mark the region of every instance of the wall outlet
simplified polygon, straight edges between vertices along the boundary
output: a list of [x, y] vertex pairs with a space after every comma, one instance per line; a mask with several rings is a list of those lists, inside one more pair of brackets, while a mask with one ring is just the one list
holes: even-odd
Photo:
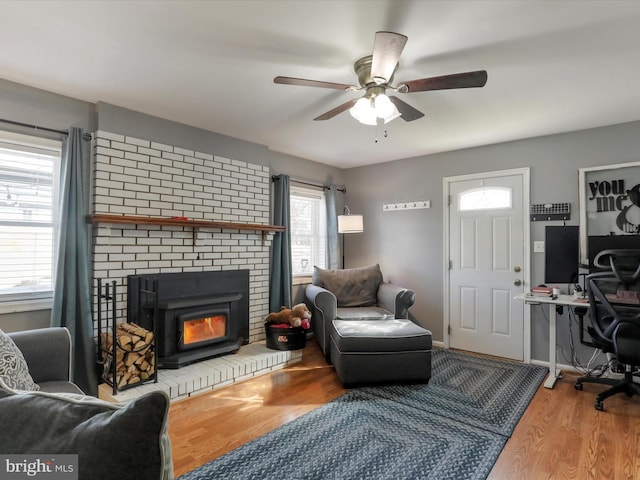
[[534, 241], [534, 253], [544, 253], [545, 249], [545, 242], [543, 241]]

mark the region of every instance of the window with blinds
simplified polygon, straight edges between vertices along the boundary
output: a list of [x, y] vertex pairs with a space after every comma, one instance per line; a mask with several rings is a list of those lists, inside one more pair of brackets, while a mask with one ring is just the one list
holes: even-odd
[[324, 191], [305, 188], [291, 185], [290, 196], [291, 233], [292, 265], [292, 274], [296, 276], [311, 275], [314, 265], [324, 268], [326, 267], [326, 247], [327, 243], [326, 224], [326, 211]]
[[52, 297], [55, 259], [57, 189], [62, 145], [60, 141], [0, 131], [0, 302], [11, 302]]

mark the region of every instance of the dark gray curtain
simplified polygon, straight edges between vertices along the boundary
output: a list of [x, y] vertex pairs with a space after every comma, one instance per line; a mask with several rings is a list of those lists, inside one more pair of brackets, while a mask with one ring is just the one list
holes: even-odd
[[51, 315], [51, 326], [66, 326], [71, 334], [74, 352], [73, 361], [73, 381], [87, 394], [97, 396], [97, 383], [93, 323], [91, 309], [89, 270], [89, 230], [86, 221], [86, 203], [84, 179], [84, 162], [82, 148], [82, 130], [72, 127], [63, 146], [60, 184], [58, 252], [53, 305]]
[[292, 307], [292, 277], [291, 254], [290, 209], [290, 178], [286, 175], [279, 175], [274, 177], [273, 200], [273, 225], [285, 226], [285, 232], [275, 232], [272, 243], [270, 286], [270, 294], [269, 303], [271, 312], [278, 312], [281, 306]]
[[335, 185], [331, 185], [325, 193], [326, 209], [327, 246], [327, 266], [331, 269], [338, 269], [341, 255], [339, 246], [337, 222], [336, 203], [335, 197], [336, 197], [337, 188]]

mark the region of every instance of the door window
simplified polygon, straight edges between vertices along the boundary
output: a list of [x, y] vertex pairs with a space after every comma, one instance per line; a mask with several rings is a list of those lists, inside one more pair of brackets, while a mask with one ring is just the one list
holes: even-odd
[[459, 201], [458, 203], [460, 211], [468, 211], [494, 209], [507, 209], [512, 207], [512, 189], [507, 187], [493, 187], [481, 187], [472, 189], [459, 193]]

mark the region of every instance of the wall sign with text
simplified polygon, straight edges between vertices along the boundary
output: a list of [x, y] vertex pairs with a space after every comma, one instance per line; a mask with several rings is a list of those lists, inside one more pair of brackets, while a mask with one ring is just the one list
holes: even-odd
[[588, 237], [614, 235], [640, 235], [640, 162], [579, 169], [581, 232], [581, 260], [586, 263]]

